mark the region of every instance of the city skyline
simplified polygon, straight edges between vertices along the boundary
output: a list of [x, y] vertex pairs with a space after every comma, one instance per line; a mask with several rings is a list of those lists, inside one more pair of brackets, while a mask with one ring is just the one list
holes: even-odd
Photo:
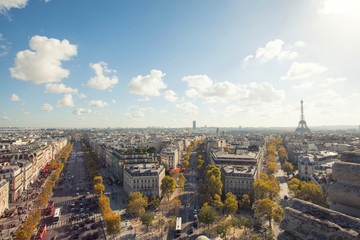
[[325, 0], [255, 2], [247, 3], [240, 1], [178, 1], [133, 2], [129, 1], [98, 1], [20, 0], [12, 2], [0, 0], [0, 101], [0, 127], [118, 128], [167, 127], [191, 127], [195, 119], [198, 126], [229, 127], [296, 127], [300, 119], [300, 100], [304, 99], [304, 114], [308, 126], [339, 125], [359, 125], [360, 113], [354, 110], [360, 100], [357, 61], [359, 50], [360, 31], [357, 27], [360, 22], [360, 3], [354, 0], [341, 1]]

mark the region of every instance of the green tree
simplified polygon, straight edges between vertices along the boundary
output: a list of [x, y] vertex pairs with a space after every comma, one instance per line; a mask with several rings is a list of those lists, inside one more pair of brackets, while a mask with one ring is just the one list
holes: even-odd
[[240, 224], [244, 229], [244, 234], [247, 235], [247, 230], [251, 230], [252, 226], [252, 225], [251, 221], [247, 218], [243, 216], [240, 216]]
[[178, 179], [178, 185], [181, 190], [184, 190], [184, 186], [185, 186], [186, 179], [183, 174], [180, 174], [179, 178]]
[[231, 234], [230, 233], [230, 230], [231, 226], [232, 226], [230, 221], [226, 221], [221, 223], [220, 224], [216, 229], [217, 234], [219, 234], [221, 238], [227, 239], [227, 235]]
[[148, 205], [149, 205], [150, 208], [154, 210], [158, 207], [159, 207], [160, 203], [160, 200], [157, 196], [153, 195]]
[[282, 170], [287, 173], [288, 176], [290, 176], [288, 175], [294, 171], [293, 165], [290, 163], [286, 161], [285, 161], [283, 165], [282, 163]]
[[307, 201], [326, 207], [327, 205], [326, 201], [326, 197], [322, 192], [320, 186], [319, 186], [312, 182], [309, 182], [301, 181], [295, 178], [292, 178], [288, 183], [289, 190], [296, 196], [294, 197]]
[[216, 194], [215, 193], [214, 199], [212, 201], [212, 206], [219, 211], [221, 211], [223, 209], [224, 205], [222, 202], [221, 197], [222, 196], [220, 196]]
[[254, 191], [255, 199], [260, 200], [258, 199], [269, 198], [272, 200], [278, 196], [280, 189], [280, 184], [276, 178], [273, 175], [261, 174], [260, 178], [255, 181], [254, 184]]
[[151, 226], [154, 219], [154, 215], [152, 213], [148, 212], [147, 212], [141, 216], [141, 221], [143, 225], [147, 227], [147, 233], [149, 230], [149, 226]]
[[177, 214], [181, 206], [181, 201], [178, 199], [174, 199], [171, 201], [171, 205], [172, 213], [176, 214], [176, 212]]
[[224, 206], [225, 212], [229, 215], [234, 215], [238, 209], [238, 202], [236, 196], [230, 192], [229, 191], [226, 195], [226, 198], [224, 202]]
[[182, 167], [184, 168], [188, 168], [189, 166], [189, 161], [188, 160], [184, 160], [182, 163]]
[[218, 178], [213, 175], [211, 176], [210, 177], [208, 183], [208, 192], [209, 192], [211, 196], [215, 196], [215, 194], [219, 195], [220, 197], [222, 194], [222, 189], [223, 185], [220, 178]]
[[269, 225], [271, 229], [271, 220], [273, 219], [278, 222], [280, 223], [283, 210], [282, 209], [279, 205], [275, 203], [271, 200], [267, 198], [265, 199], [263, 199], [259, 200], [256, 207], [255, 216], [259, 218], [265, 217], [269, 222]]
[[161, 184], [161, 190], [163, 194], [167, 197], [167, 198], [169, 202], [170, 197], [174, 192], [175, 191], [176, 181], [172, 178], [168, 176], [166, 176], [162, 179]]
[[142, 196], [142, 194], [138, 192], [136, 193], [130, 193], [129, 199], [128, 200], [128, 204], [127, 211], [133, 216], [139, 217], [145, 213], [145, 209], [148, 205], [148, 200], [146, 196]]
[[199, 219], [199, 221], [209, 226], [208, 227], [209, 229], [210, 224], [214, 223], [214, 220], [215, 222], [217, 216], [216, 211], [213, 207], [209, 206], [208, 203], [205, 203], [201, 209], [199, 211], [199, 215], [198, 213]]
[[239, 204], [241, 206], [239, 207], [243, 209], [250, 210], [251, 208], [251, 202], [250, 198], [248, 194], [244, 194], [242, 197], [242, 198]]
[[24, 230], [20, 230], [16, 231], [14, 238], [14, 240], [30, 240], [31, 236], [29, 233]]
[[276, 162], [270, 161], [269, 160], [266, 164], [266, 172], [269, 174], [275, 174], [273, 173], [277, 172], [277, 166]]

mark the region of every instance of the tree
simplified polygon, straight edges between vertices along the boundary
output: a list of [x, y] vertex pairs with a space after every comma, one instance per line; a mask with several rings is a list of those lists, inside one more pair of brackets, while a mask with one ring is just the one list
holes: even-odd
[[179, 178], [178, 179], [178, 185], [181, 190], [184, 190], [184, 186], [185, 186], [186, 179], [183, 174], [180, 174]]
[[238, 202], [236, 196], [230, 192], [229, 191], [226, 195], [226, 198], [224, 202], [224, 206], [225, 212], [229, 215], [234, 215], [238, 209]]
[[280, 185], [278, 181], [273, 175], [261, 174], [259, 179], [257, 179], [254, 183], [254, 191], [255, 199], [257, 200], [265, 198], [268, 198], [272, 200], [276, 197], [277, 197], [280, 190]]
[[247, 235], [247, 229], [249, 229], [249, 231], [252, 227], [252, 224], [250, 220], [243, 216], [240, 216], [240, 224], [244, 229], [244, 234]]
[[209, 180], [208, 183], [208, 192], [209, 192], [211, 196], [215, 196], [215, 194], [219, 195], [220, 197], [222, 194], [222, 189], [223, 185], [220, 178], [218, 178], [213, 175], [212, 175]]
[[170, 171], [170, 176], [175, 180], [177, 180], [179, 176], [179, 171], [180, 170], [174, 169]]
[[242, 197], [242, 198], [239, 205], [240, 205], [240, 208], [250, 210], [251, 208], [251, 202], [250, 198], [248, 194], [244, 194]]
[[154, 215], [152, 213], [148, 212], [147, 212], [141, 216], [141, 221], [143, 225], [147, 227], [147, 233], [149, 230], [149, 226], [153, 225], [152, 224], [153, 219], [154, 221]]
[[202, 207], [199, 211], [198, 217], [199, 215], [199, 221], [203, 223], [208, 225], [208, 229], [210, 224], [214, 223], [214, 220], [215, 222], [217, 216], [216, 211], [213, 207], [209, 206], [208, 203], [204, 203], [203, 207]]
[[162, 179], [161, 184], [161, 190], [163, 194], [167, 197], [167, 198], [169, 202], [170, 197], [174, 192], [175, 191], [176, 181], [172, 178], [168, 176], [166, 176]]
[[182, 163], [182, 167], [184, 168], [188, 168], [189, 166], [189, 161], [188, 160], [184, 160]]
[[277, 172], [277, 166], [276, 162], [270, 161], [269, 160], [266, 164], [266, 170], [268, 174], [272, 174], [276, 172]]
[[256, 207], [255, 216], [259, 218], [265, 217], [268, 221], [269, 219], [269, 225], [271, 229], [271, 223], [272, 219], [273, 219], [278, 222], [281, 221], [281, 216], [283, 211], [281, 207], [277, 204], [275, 203], [271, 200], [267, 198], [265, 199], [263, 199], [259, 200]]
[[160, 199], [155, 195], [153, 195], [150, 202], [148, 203], [150, 204], [148, 204], [151, 209], [155, 210], [160, 204]]
[[101, 183], [102, 184], [103, 183], [103, 179], [102, 176], [95, 176], [93, 179], [94, 184], [98, 184]]
[[19, 230], [17, 231], [16, 232], [14, 238], [14, 240], [30, 240], [31, 235], [29, 235], [29, 233], [24, 230]]
[[94, 186], [94, 190], [96, 195], [101, 195], [103, 194], [105, 190], [105, 186], [103, 184], [99, 183], [95, 185]]
[[290, 163], [286, 161], [285, 161], [283, 165], [282, 163], [282, 170], [287, 173], [288, 176], [290, 176], [288, 175], [294, 171], [293, 165]]
[[326, 207], [327, 205], [326, 201], [326, 197], [322, 192], [320, 186], [319, 186], [312, 182], [309, 182], [301, 181], [295, 178], [292, 178], [288, 183], [289, 190], [296, 196], [294, 197], [307, 201]]
[[128, 201], [128, 205], [127, 210], [131, 215], [138, 217], [144, 214], [145, 213], [145, 209], [148, 205], [148, 200], [146, 196], [142, 196], [142, 194], [138, 192], [136, 193], [130, 193]]
[[106, 214], [104, 217], [105, 224], [108, 235], [112, 236], [113, 237], [121, 233], [121, 224], [120, 226], [121, 221], [120, 216], [115, 213], [116, 212], [113, 212]]
[[172, 212], [175, 214], [178, 212], [181, 206], [181, 201], [178, 199], [173, 199], [171, 202]]
[[216, 229], [216, 231], [220, 236], [220, 237], [225, 239], [225, 240], [227, 239], [227, 235], [230, 234], [230, 230], [231, 226], [232, 226], [230, 221], [226, 221], [221, 223], [220, 224]]
[[221, 196], [220, 196], [217, 194], [216, 193], [212, 201], [212, 206], [219, 211], [221, 211], [223, 209], [224, 205], [221, 200]]

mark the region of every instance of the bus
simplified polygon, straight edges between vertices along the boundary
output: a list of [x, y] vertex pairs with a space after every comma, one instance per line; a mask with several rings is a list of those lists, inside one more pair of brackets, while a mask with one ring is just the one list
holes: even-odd
[[176, 220], [175, 236], [178, 237], [181, 235], [182, 225], [182, 219], [181, 217], [177, 217]]
[[36, 237], [33, 239], [39, 240], [43, 240], [45, 239], [45, 235], [47, 230], [47, 228], [46, 224], [42, 224], [44, 225], [40, 225], [37, 232]]
[[56, 208], [54, 212], [53, 218], [53, 222], [58, 222], [60, 218], [61, 213], [60, 208]]

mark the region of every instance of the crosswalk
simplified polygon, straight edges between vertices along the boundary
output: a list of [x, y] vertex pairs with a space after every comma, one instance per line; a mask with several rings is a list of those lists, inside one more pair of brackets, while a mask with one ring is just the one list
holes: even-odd
[[[48, 230], [49, 229], [59, 228], [70, 224], [70, 220], [61, 220], [63, 221], [59, 221], [56, 223], [48, 226]], [[72, 225], [77, 224], [84, 221], [84, 219], [78, 219], [76, 220], [72, 220], [72, 222], [71, 223], [74, 224]], [[90, 218], [94, 218], [97, 219], [101, 217], [101, 213], [96, 213], [95, 215]]]
[[69, 205], [76, 202], [74, 201], [76, 200], [68, 200], [66, 201], [54, 203], [54, 207], [57, 207], [65, 205]]

